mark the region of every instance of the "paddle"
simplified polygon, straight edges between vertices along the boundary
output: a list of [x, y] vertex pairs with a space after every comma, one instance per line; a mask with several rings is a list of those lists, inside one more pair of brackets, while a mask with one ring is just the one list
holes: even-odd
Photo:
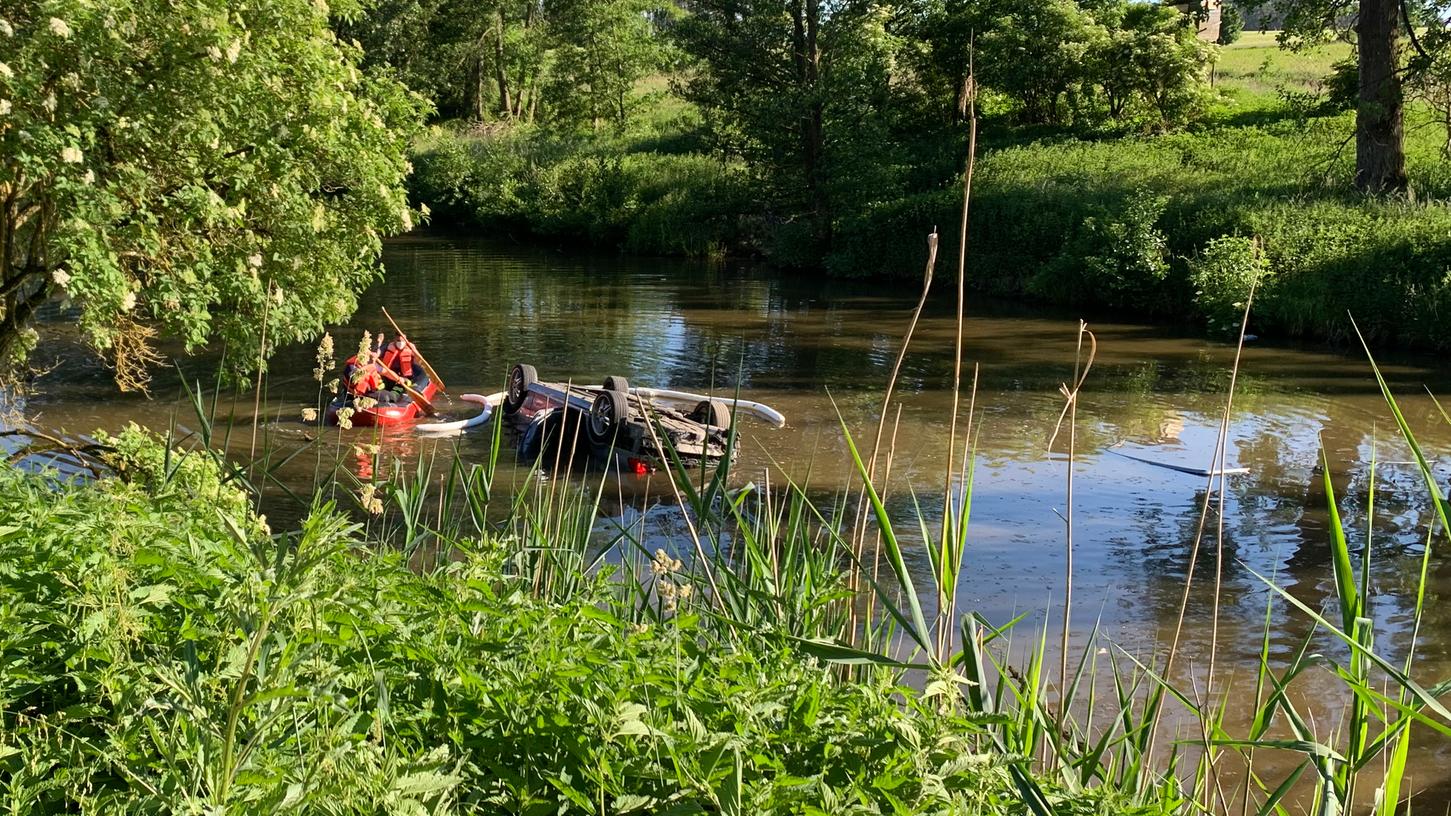
[[[440, 392], [447, 393], [446, 387], [444, 383], [418, 349], [415, 344], [414, 352], [417, 359], [423, 369], [437, 386]], [[398, 335], [405, 335], [384, 306], [382, 310], [385, 317], [392, 326]]]
[[378, 365], [377, 369], [385, 379], [388, 379], [401, 387], [404, 391], [427, 416], [435, 416], [439, 413], [423, 394], [413, 388], [401, 377], [385, 367]]

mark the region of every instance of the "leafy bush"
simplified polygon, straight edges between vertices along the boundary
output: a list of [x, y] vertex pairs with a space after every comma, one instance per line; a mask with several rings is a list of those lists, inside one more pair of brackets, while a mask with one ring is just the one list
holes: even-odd
[[1209, 241], [1202, 253], [1188, 260], [1189, 277], [1195, 288], [1194, 302], [1200, 313], [1206, 318], [1211, 330], [1226, 331], [1233, 330], [1241, 321], [1245, 303], [1256, 281], [1263, 277], [1268, 268], [1268, 264], [1256, 241], [1238, 236], [1223, 236]]
[[1083, 300], [1115, 306], [1132, 305], [1154, 291], [1156, 285], [1167, 277], [1169, 267], [1166, 258], [1167, 238], [1157, 225], [1170, 200], [1141, 190], [1133, 193], [1126, 199], [1121, 210], [1085, 218], [1080, 228], [1068, 242], [1055, 262], [1046, 266], [1031, 284], [1034, 291], [1044, 293], [1066, 284]]

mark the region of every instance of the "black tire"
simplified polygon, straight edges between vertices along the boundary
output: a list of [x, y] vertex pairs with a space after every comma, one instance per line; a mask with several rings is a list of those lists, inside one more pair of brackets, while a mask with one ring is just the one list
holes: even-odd
[[607, 391], [615, 391], [623, 394], [627, 394], [629, 390], [629, 384], [627, 378], [620, 376], [612, 375], [606, 377], [603, 382], [602, 388]]
[[613, 445], [629, 415], [628, 401], [624, 392], [613, 390], [605, 390], [597, 394], [586, 419], [586, 430], [590, 441], [597, 447], [606, 448]]
[[518, 412], [527, 398], [530, 386], [538, 382], [537, 371], [532, 365], [520, 363], [512, 367], [507, 383], [503, 407], [506, 414], [512, 415]]
[[731, 414], [728, 404], [720, 400], [701, 400], [695, 407], [689, 415], [692, 420], [714, 428], [729, 429], [731, 422]]

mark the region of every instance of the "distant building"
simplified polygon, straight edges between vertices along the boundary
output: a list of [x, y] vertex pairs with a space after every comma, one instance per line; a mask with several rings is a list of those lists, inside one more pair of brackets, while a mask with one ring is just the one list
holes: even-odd
[[1165, 4], [1187, 15], [1193, 14], [1198, 19], [1197, 34], [1200, 39], [1211, 42], [1215, 42], [1219, 39], [1223, 6], [1223, 0], [1190, 0], [1186, 2], [1170, 2]]

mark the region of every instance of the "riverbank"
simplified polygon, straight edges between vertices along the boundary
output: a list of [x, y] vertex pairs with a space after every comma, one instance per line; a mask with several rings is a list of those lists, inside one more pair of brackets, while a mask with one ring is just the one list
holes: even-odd
[[[1316, 95], [1339, 52], [1331, 48], [1305, 55], [1283, 54], [1261, 33], [1227, 48], [1219, 66], [1218, 105], [1184, 132], [1159, 135], [1027, 131], [995, 118], [984, 120], [973, 202], [969, 280], [979, 291], [1065, 304], [1115, 308], [1226, 333], [1255, 276], [1263, 270], [1251, 331], [1257, 334], [1345, 341], [1350, 337], [1349, 311], [1374, 343], [1440, 350], [1451, 347], [1451, 209], [1451, 175], [1440, 153], [1443, 133], [1416, 107], [1406, 128], [1414, 200], [1370, 200], [1348, 192], [1354, 153], [1346, 148], [1354, 116], [1330, 111]], [[646, 255], [745, 255], [840, 276], [917, 279], [925, 259], [925, 235], [935, 226], [943, 232], [942, 266], [954, 258], [961, 194], [955, 183], [965, 149], [961, 132], [925, 135], [895, 184], [863, 192], [835, 219], [832, 244], [815, 257], [803, 249], [796, 226], [761, 209], [758, 184], [741, 165], [718, 159], [703, 143], [689, 110], [672, 109], [629, 134], [565, 138], [527, 127], [468, 134], [439, 130], [419, 145], [413, 194], [434, 209], [436, 223]]]
[[[272, 530], [202, 450], [167, 452], [153, 436], [134, 430], [101, 440], [119, 477], [70, 485], [7, 468], [0, 471], [0, 574], [7, 602], [0, 609], [5, 672], [0, 672], [0, 760], [7, 796], [39, 814], [91, 809], [132, 813], [190, 808], [232, 812], [717, 812], [747, 814], [830, 812], [844, 803], [878, 812], [1022, 813], [1024, 789], [1084, 812], [1122, 813], [1128, 800], [1113, 789], [1075, 790], [1027, 775], [1023, 758], [992, 746], [988, 725], [932, 690], [923, 693], [891, 671], [862, 671], [852, 680], [790, 641], [790, 618], [731, 624], [706, 605], [700, 565], [688, 569], [673, 555], [626, 559], [624, 576], [591, 571], [582, 550], [593, 521], [593, 505], [555, 504], [534, 520], [554, 524], [546, 541], [520, 539], [502, 529], [448, 539], [454, 558], [432, 559], [396, 522], [410, 487], [384, 482], [359, 500], [332, 492], [344, 504], [379, 505], [357, 525], [323, 496], [296, 529]], [[792, 603], [808, 611], [840, 592], [840, 579], [828, 571], [817, 588], [793, 590]]]

